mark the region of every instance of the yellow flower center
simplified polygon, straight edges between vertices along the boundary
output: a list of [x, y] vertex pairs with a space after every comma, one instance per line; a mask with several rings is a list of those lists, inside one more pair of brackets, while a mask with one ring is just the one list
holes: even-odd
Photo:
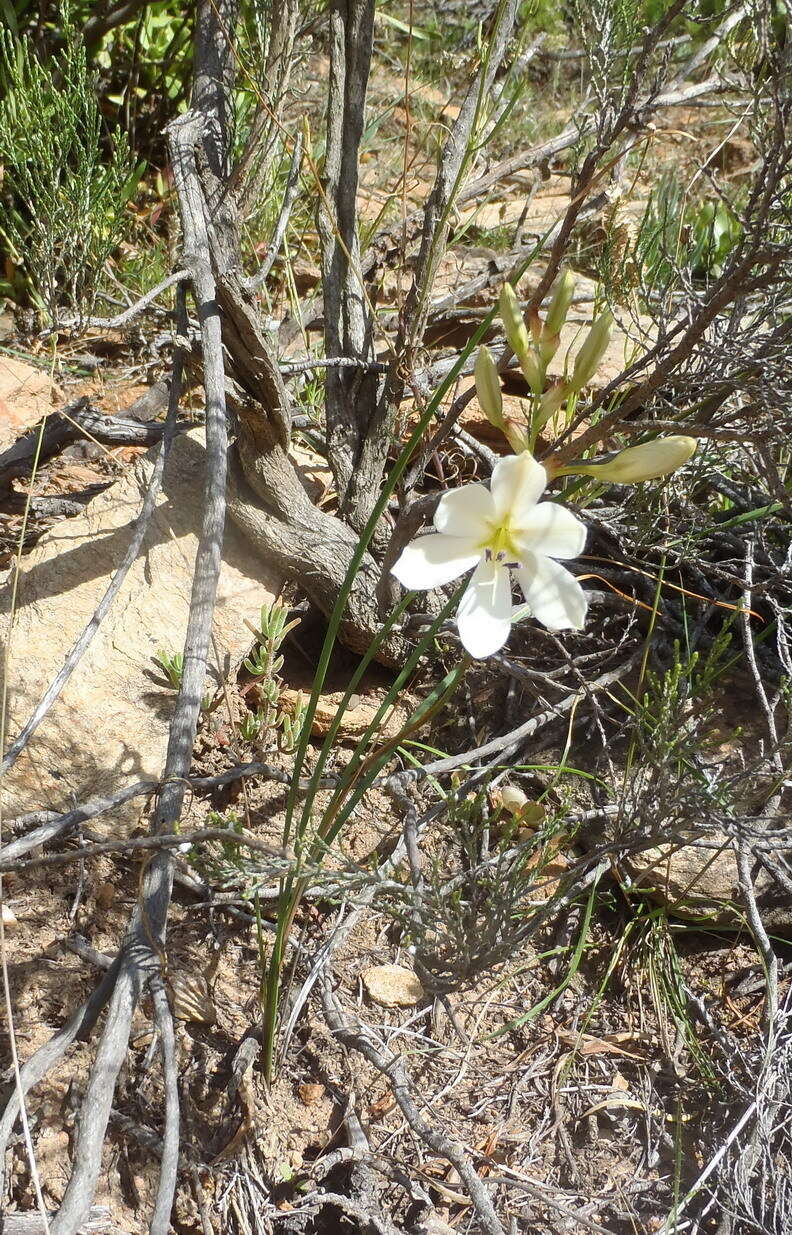
[[503, 522], [490, 524], [490, 535], [481, 546], [495, 561], [516, 561], [518, 556], [515, 544], [512, 536], [510, 523], [508, 515]]

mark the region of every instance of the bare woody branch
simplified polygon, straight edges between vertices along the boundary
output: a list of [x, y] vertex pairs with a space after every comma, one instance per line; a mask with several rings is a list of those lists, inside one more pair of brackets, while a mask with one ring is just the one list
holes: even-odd
[[[374, 0], [332, 0], [330, 7], [330, 72], [324, 181], [318, 206], [317, 223], [322, 250], [325, 350], [328, 359], [344, 356], [367, 362], [373, 361], [373, 316], [360, 275], [360, 258], [357, 222], [358, 158], [362, 135], [373, 38]], [[328, 452], [343, 510], [349, 510], [348, 492], [367, 421], [376, 398], [377, 380], [372, 373], [330, 369], [327, 374], [325, 411]]]

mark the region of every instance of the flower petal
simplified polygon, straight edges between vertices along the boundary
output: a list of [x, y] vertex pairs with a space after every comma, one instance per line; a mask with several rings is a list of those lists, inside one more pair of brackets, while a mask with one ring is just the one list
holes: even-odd
[[523, 451], [518, 454], [501, 459], [493, 469], [491, 489], [496, 515], [501, 522], [508, 516], [512, 522], [519, 524], [538, 501], [547, 484], [547, 476], [545, 470], [533, 457], [529, 451]]
[[430, 534], [418, 538], [406, 546], [390, 572], [409, 590], [428, 590], [444, 585], [474, 567], [482, 555], [475, 539], [437, 534]]
[[553, 502], [542, 502], [535, 506], [518, 526], [512, 524], [511, 535], [522, 559], [526, 552], [534, 551], [551, 558], [566, 559], [577, 557], [584, 549], [587, 533], [585, 525], [565, 507]]
[[477, 659], [484, 658], [499, 650], [507, 640], [511, 627], [512, 605], [511, 583], [508, 569], [491, 560], [483, 558], [479, 563], [460, 602], [457, 614], [457, 625], [461, 641], [470, 655]]
[[530, 552], [524, 564], [516, 573], [527, 602], [535, 618], [551, 630], [581, 629], [584, 623], [588, 604], [586, 596], [580, 584], [566, 569], [549, 558]]
[[434, 517], [434, 526], [438, 532], [457, 537], [475, 537], [482, 541], [486, 539], [490, 531], [490, 525], [495, 517], [495, 509], [491, 493], [483, 484], [473, 483], [445, 493], [440, 499]]

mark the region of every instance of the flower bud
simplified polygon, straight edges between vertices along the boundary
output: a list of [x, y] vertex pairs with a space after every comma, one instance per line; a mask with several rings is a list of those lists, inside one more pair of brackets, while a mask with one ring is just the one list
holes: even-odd
[[664, 476], [678, 469], [691, 458], [697, 448], [697, 440], [691, 437], [679, 435], [659, 439], [629, 448], [601, 460], [589, 460], [561, 468], [556, 475], [578, 474], [587, 475], [599, 480], [606, 480], [622, 484], [634, 484]]
[[507, 340], [517, 358], [525, 378], [532, 392], [537, 395], [541, 393], [544, 382], [544, 375], [540, 367], [537, 355], [531, 343], [530, 337], [514, 291], [510, 284], [506, 283], [502, 289], [499, 301], [499, 309]]
[[502, 430], [510, 444], [515, 454], [520, 454], [531, 449], [531, 441], [530, 436], [525, 427], [519, 423], [516, 419], [507, 416], [504, 419]]
[[610, 342], [614, 321], [612, 313], [607, 309], [593, 322], [588, 335], [576, 357], [570, 386], [578, 392], [589, 382], [596, 372]]
[[544, 325], [544, 331], [551, 336], [557, 335], [565, 323], [575, 292], [575, 280], [571, 271], [567, 270], [556, 280], [552, 299], [546, 317]]
[[542, 396], [539, 404], [539, 408], [536, 414], [534, 425], [537, 429], [543, 427], [547, 422], [561, 407], [570, 396], [571, 388], [568, 383], [558, 378]]
[[478, 352], [475, 365], [475, 382], [478, 401], [487, 418], [492, 425], [504, 431], [502, 392], [496, 366], [488, 349], [482, 345]]
[[505, 785], [500, 788], [500, 803], [503, 808], [514, 814], [519, 814], [525, 806], [529, 803], [529, 799], [523, 790], [516, 786]]
[[528, 331], [514, 290], [510, 283], [505, 283], [502, 288], [499, 299], [499, 310], [508, 342], [516, 354], [528, 348], [530, 343]]
[[521, 825], [515, 839], [525, 840], [543, 824], [546, 814], [544, 806], [540, 803], [532, 800], [517, 786], [503, 785], [493, 792], [493, 805], [500, 806], [503, 811], [511, 814], [514, 823]]
[[575, 292], [575, 281], [570, 271], [566, 271], [556, 282], [554, 292], [543, 327], [537, 343], [542, 362], [546, 366], [555, 355], [561, 343], [561, 330], [565, 322]]
[[560, 333], [553, 335], [548, 335], [544, 329], [538, 344], [538, 350], [542, 365], [546, 368], [555, 355], [561, 342], [561, 337]]

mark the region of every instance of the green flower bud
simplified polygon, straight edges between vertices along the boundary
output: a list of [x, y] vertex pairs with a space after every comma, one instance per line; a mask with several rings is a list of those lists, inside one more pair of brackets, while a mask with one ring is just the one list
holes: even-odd
[[497, 428], [503, 430], [503, 403], [500, 382], [495, 364], [489, 350], [483, 346], [478, 351], [475, 366], [475, 383], [478, 400], [481, 407], [490, 423]]
[[516, 294], [511, 284], [505, 283], [502, 288], [499, 299], [499, 310], [507, 338], [516, 354], [528, 347], [530, 342], [529, 336], [525, 321], [519, 306]]
[[578, 392], [592, 379], [598, 368], [610, 342], [614, 321], [612, 313], [607, 309], [593, 322], [588, 335], [576, 357], [570, 386]]
[[575, 292], [575, 281], [570, 271], [566, 271], [557, 281], [548, 312], [538, 340], [538, 347], [542, 362], [546, 367], [555, 355], [561, 343], [561, 330], [565, 322]]
[[512, 417], [505, 417], [502, 429], [507, 439], [515, 454], [522, 454], [523, 452], [531, 450], [531, 440], [526, 428]]
[[513, 288], [508, 283], [503, 286], [499, 301], [499, 309], [507, 340], [517, 358], [527, 383], [535, 395], [540, 395], [544, 384], [544, 375], [534, 348], [531, 343], [530, 337]]
[[538, 345], [538, 349], [542, 364], [546, 367], [556, 354], [561, 341], [561, 334], [549, 335], [544, 328]]
[[587, 460], [561, 468], [555, 475], [581, 474], [622, 484], [634, 484], [664, 476], [678, 469], [691, 458], [697, 448], [697, 440], [691, 437], [679, 435], [659, 439], [629, 448], [601, 460]]
[[552, 299], [545, 320], [544, 331], [551, 336], [557, 335], [566, 321], [567, 316], [573, 300], [576, 283], [571, 271], [567, 270], [556, 280]]
[[535, 426], [540, 429], [560, 408], [570, 396], [571, 390], [569, 384], [559, 379], [542, 395], [535, 421]]

